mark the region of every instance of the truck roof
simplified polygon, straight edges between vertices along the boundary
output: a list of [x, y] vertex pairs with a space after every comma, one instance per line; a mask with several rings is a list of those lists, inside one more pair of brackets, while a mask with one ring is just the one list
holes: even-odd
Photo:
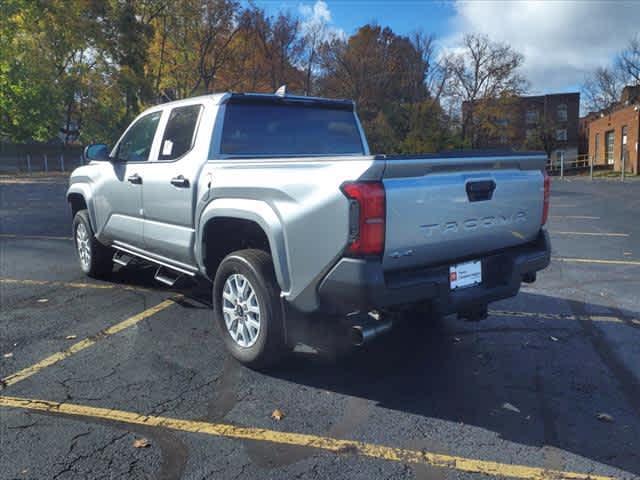
[[216, 104], [223, 104], [231, 101], [239, 103], [298, 103], [320, 105], [341, 108], [352, 108], [356, 105], [352, 100], [344, 99], [335, 99], [319, 97], [292, 95], [289, 94], [281, 95], [273, 93], [243, 93], [226, 92], [222, 93], [217, 93], [201, 95], [163, 103], [156, 107], [174, 106], [184, 104], [191, 104], [195, 101], [202, 100], [212, 101]]

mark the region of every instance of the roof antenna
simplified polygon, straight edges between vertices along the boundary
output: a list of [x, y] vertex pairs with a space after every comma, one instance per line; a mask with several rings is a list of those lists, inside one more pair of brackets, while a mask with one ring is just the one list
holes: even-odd
[[283, 85], [277, 89], [275, 93], [275, 95], [279, 96], [280, 97], [284, 97], [287, 93], [287, 89], [286, 85]]

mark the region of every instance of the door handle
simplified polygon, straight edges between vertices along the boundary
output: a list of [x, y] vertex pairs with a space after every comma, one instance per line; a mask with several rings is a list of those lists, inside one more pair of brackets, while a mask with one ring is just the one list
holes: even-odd
[[184, 188], [189, 187], [189, 180], [184, 177], [183, 175], [178, 175], [180, 176], [175, 177], [170, 180], [170, 183], [175, 186]]
[[142, 184], [142, 176], [141, 178], [138, 174], [134, 174], [126, 178], [128, 181], [133, 184]]

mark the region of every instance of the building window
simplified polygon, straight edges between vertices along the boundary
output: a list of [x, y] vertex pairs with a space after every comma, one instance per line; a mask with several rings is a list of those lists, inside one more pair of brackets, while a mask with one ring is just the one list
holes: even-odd
[[599, 141], [600, 137], [599, 133], [596, 133], [595, 137], [594, 156], [594, 163], [597, 163], [598, 159], [599, 149]]
[[621, 160], [621, 165], [625, 165], [625, 170], [627, 166], [628, 154], [627, 145], [628, 131], [628, 127], [626, 126], [622, 126], [621, 133], [621, 150], [620, 154]]
[[613, 130], [605, 133], [605, 160], [607, 164], [612, 165], [614, 164], [614, 151], [615, 133]]
[[563, 150], [557, 150], [556, 153], [556, 165], [559, 166], [563, 164], [564, 163], [565, 155], [565, 151]]
[[538, 110], [534, 109], [530, 109], [526, 111], [525, 119], [527, 124], [535, 124], [538, 122], [539, 116]]
[[567, 139], [567, 130], [565, 129], [558, 129], [556, 132], [556, 140], [561, 141], [566, 141]]
[[568, 118], [568, 108], [566, 104], [559, 104], [557, 108], [557, 118], [559, 122], [566, 122]]

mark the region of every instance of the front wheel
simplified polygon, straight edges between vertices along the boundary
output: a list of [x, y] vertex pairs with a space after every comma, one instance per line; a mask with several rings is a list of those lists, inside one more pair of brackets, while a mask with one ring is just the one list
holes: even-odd
[[84, 273], [91, 277], [98, 278], [102, 278], [111, 273], [113, 266], [111, 258], [112, 253], [111, 249], [105, 246], [98, 241], [95, 236], [90, 223], [87, 209], [76, 212], [73, 222], [73, 237], [80, 265]]
[[279, 301], [280, 290], [275, 277], [271, 256], [264, 251], [252, 249], [235, 251], [223, 259], [217, 270], [213, 286], [213, 302], [214, 318], [221, 332], [226, 347], [235, 358], [244, 364], [253, 368], [263, 368], [272, 364], [279, 359], [285, 350], [283, 317]]

